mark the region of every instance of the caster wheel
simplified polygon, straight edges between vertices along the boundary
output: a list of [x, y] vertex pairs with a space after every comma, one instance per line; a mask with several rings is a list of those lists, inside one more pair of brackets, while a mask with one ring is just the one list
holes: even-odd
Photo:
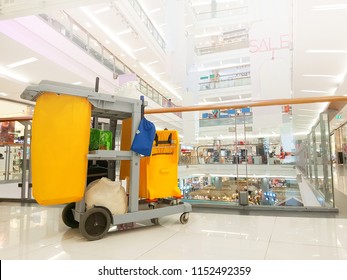
[[102, 238], [106, 235], [109, 230], [111, 222], [111, 216], [108, 210], [104, 208], [95, 207], [90, 209], [86, 211], [84, 215], [82, 215], [80, 220], [79, 229], [82, 235], [87, 239], [92, 241], [97, 240]]
[[182, 224], [186, 224], [188, 222], [189, 218], [189, 214], [190, 213], [187, 212], [183, 213], [180, 217], [180, 221]]
[[159, 219], [157, 218], [152, 218], [151, 221], [154, 225], [158, 225], [159, 223]]
[[71, 203], [70, 203], [65, 206], [62, 212], [62, 219], [65, 225], [71, 228], [78, 228], [79, 226], [79, 222], [75, 220], [74, 215], [75, 206], [75, 202]]
[[172, 206], [176, 205], [176, 200], [171, 200], [169, 205]]
[[148, 205], [149, 209], [155, 209], [156, 207], [156, 205], [152, 203], [151, 203], [149, 204]]

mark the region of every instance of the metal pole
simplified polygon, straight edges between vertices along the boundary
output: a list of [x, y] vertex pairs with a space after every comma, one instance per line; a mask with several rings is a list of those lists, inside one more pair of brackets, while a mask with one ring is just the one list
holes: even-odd
[[26, 174], [27, 170], [27, 160], [28, 134], [28, 122], [23, 122], [24, 128], [24, 134], [23, 153], [23, 157], [22, 176], [22, 184], [21, 195], [21, 199], [22, 201], [26, 199], [25, 195], [26, 191], [26, 186], [27, 178]]

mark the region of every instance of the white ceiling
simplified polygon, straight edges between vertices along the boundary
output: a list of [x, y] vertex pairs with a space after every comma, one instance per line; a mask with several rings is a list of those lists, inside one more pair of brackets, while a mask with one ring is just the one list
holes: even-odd
[[[127, 64], [134, 71], [165, 96], [173, 99], [174, 103], [180, 104], [181, 100], [175, 96], [174, 92], [181, 96], [186, 93], [185, 85], [180, 81], [174, 81], [168, 72], [164, 54], [151, 37], [146, 34], [138, 19], [129, 8], [125, 1], [59, 1], [55, 0], [41, 1], [26, 1], [14, 0], [11, 8], [3, 6], [0, 15], [0, 20], [12, 19], [21, 16], [26, 16], [38, 13], [46, 13], [60, 21], [65, 21], [59, 9], [63, 9], [100, 42]], [[305, 97], [331, 95], [346, 95], [344, 80], [347, 71], [347, 33], [342, 30], [347, 22], [347, 8], [345, 0], [294, 0], [293, 53], [293, 69], [292, 73], [293, 81], [293, 97]], [[20, 100], [19, 95], [28, 84], [35, 84], [45, 79], [71, 83], [81, 81], [83, 86], [93, 86], [94, 81], [87, 79], [75, 72], [70, 71], [47, 58], [0, 33], [1, 50], [0, 57], [0, 69], [7, 69], [7, 65], [26, 58], [33, 57], [37, 58], [36, 62], [10, 69], [14, 72], [27, 78], [29, 82], [19, 82], [0, 73], [0, 91], [9, 94], [5, 98], [15, 100]], [[139, 0], [141, 5], [161, 34], [165, 36], [167, 26], [165, 22], [165, 0]], [[306, 129], [316, 120], [317, 112], [324, 109], [323, 104], [294, 106], [294, 119], [297, 123], [297, 128]], [[195, 10], [185, 13], [187, 34], [210, 32], [214, 30], [221, 30], [220, 22], [216, 19], [213, 29], [207, 29], [202, 25], [193, 25], [192, 14], [204, 11], [207, 5], [202, 5], [202, 0], [185, 1], [187, 7], [190, 2]], [[250, 1], [243, 0], [218, 1], [229, 7], [236, 5], [247, 5]], [[319, 10], [326, 5], [334, 5], [339, 3], [343, 9], [337, 9]], [[346, 121], [346, 113], [342, 111], [343, 119], [332, 124], [336, 126]], [[225, 31], [233, 27], [235, 23], [230, 21], [228, 25], [224, 24]], [[98, 14], [94, 12], [106, 7], [111, 8]], [[148, 67], [156, 76], [157, 80], [147, 71]], [[213, 65], [213, 61], [207, 58], [206, 64]], [[325, 51], [316, 53], [307, 52], [308, 50]], [[85, 8], [80, 9], [81, 3], [86, 4]], [[325, 52], [328, 50], [336, 52]], [[216, 64], [220, 63], [219, 59]]]

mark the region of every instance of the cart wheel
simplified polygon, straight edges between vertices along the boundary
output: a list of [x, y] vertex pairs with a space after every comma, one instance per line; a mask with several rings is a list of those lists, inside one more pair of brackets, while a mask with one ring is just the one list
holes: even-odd
[[189, 218], [189, 214], [188, 212], [184, 212], [180, 217], [180, 221], [182, 224], [186, 224], [188, 222]]
[[159, 223], [159, 219], [157, 218], [152, 218], [151, 221], [154, 225], [158, 225]]
[[62, 219], [65, 225], [71, 228], [76, 228], [79, 226], [79, 222], [75, 220], [73, 212], [75, 208], [75, 202], [71, 203], [70, 203], [65, 206], [62, 212]]
[[107, 233], [110, 227], [111, 221], [111, 217], [109, 211], [103, 208], [98, 207], [94, 207], [86, 211], [81, 217], [79, 228], [82, 235], [86, 238], [91, 241], [100, 239], [104, 237]]
[[155, 209], [156, 207], [157, 206], [153, 203], [149, 203], [151, 204], [148, 204], [149, 209]]

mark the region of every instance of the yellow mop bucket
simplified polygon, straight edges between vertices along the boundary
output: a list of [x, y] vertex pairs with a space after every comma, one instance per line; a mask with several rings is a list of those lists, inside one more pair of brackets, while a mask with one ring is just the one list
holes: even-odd
[[140, 188], [139, 193], [141, 197], [149, 199], [165, 198], [170, 197], [181, 197], [181, 193], [178, 187], [178, 171], [179, 149], [179, 143], [178, 132], [174, 130], [163, 130], [156, 132], [156, 137], [153, 143], [152, 152], [151, 156], [142, 158], [140, 166]]

